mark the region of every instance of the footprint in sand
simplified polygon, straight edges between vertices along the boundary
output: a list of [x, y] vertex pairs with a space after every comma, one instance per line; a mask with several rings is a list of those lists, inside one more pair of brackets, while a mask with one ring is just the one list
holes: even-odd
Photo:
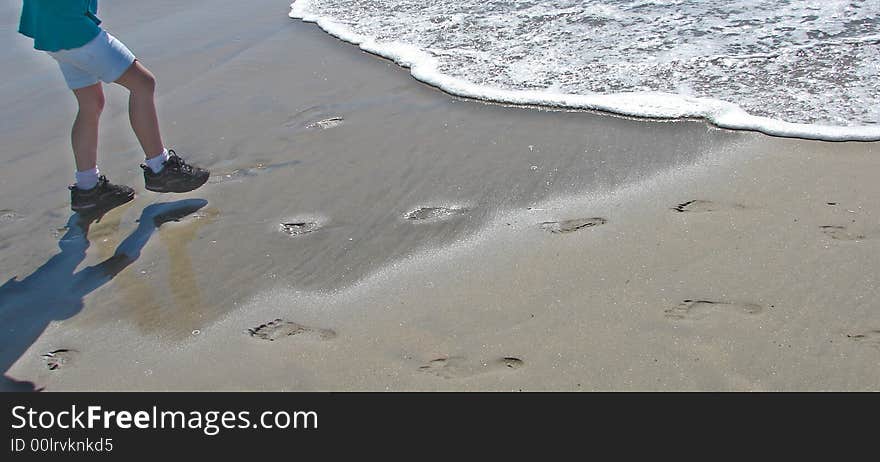
[[303, 221], [294, 221], [296, 222], [280, 223], [280, 230], [281, 232], [290, 236], [297, 236], [310, 233], [317, 230], [321, 227], [317, 222]]
[[820, 230], [825, 234], [835, 240], [848, 241], [859, 241], [869, 239], [875, 237], [875, 235], [871, 234], [852, 231], [845, 226], [839, 225], [827, 225], [823, 226], [820, 226]]
[[734, 209], [745, 209], [744, 205], [733, 203], [721, 203], [703, 200], [692, 200], [679, 204], [672, 208], [672, 210], [682, 213], [700, 213]]
[[57, 370], [71, 363], [78, 354], [77, 350], [65, 349], [58, 349], [42, 355], [41, 356], [49, 370]]
[[546, 222], [540, 223], [540, 228], [554, 234], [558, 234], [569, 233], [583, 229], [602, 225], [607, 223], [607, 219], [599, 217], [595, 217], [591, 218], [585, 218], [554, 222]]
[[880, 329], [873, 329], [862, 333], [854, 334], [847, 334], [848, 338], [855, 342], [870, 346], [874, 348], [880, 349]]
[[7, 209], [0, 209], [0, 224], [4, 224], [13, 222], [21, 219], [23, 217], [13, 210]]
[[328, 129], [340, 126], [344, 123], [344, 117], [340, 115], [333, 115], [338, 112], [333, 107], [326, 105], [315, 105], [307, 108], [287, 118], [283, 125], [287, 129], [292, 129], [297, 130], [301, 128], [310, 129]]
[[248, 332], [251, 336], [262, 340], [273, 341], [290, 336], [294, 336], [316, 340], [329, 340], [336, 337], [336, 332], [330, 329], [313, 328], [279, 318], [256, 327], [248, 329]]
[[337, 127], [343, 124], [344, 120], [343, 116], [336, 116], [316, 121], [307, 125], [306, 124], [306, 128], [313, 129], [320, 129], [324, 130]]
[[515, 357], [505, 357], [487, 361], [470, 361], [465, 357], [453, 356], [455, 357], [441, 358], [433, 360], [419, 368], [419, 371], [432, 374], [442, 378], [451, 379], [470, 377], [487, 373], [505, 371], [520, 368], [524, 366], [524, 362], [520, 359]]
[[720, 301], [700, 300], [692, 300], [688, 299], [679, 304], [678, 306], [665, 310], [665, 316], [670, 319], [677, 320], [682, 320], [686, 319], [697, 320], [704, 318], [716, 310], [720, 310], [744, 314], [755, 315], [764, 311], [764, 307], [760, 305], [752, 303], [741, 303]]
[[273, 170], [300, 164], [301, 160], [292, 160], [290, 161], [271, 164], [258, 163], [254, 165], [231, 170], [213, 172], [208, 183], [217, 184], [244, 181], [245, 178], [251, 177], [267, 173]]
[[468, 211], [466, 208], [453, 206], [454, 207], [424, 207], [416, 209], [404, 215], [404, 218], [409, 221], [422, 221], [439, 220], [448, 218], [466, 213]]

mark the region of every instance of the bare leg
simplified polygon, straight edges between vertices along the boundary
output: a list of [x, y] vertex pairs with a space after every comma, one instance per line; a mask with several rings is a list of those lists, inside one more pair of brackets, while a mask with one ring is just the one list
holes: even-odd
[[98, 134], [99, 119], [104, 106], [104, 96], [101, 82], [84, 88], [73, 90], [79, 106], [78, 112], [73, 125], [71, 136], [77, 171], [86, 171], [96, 167], [97, 156]]
[[125, 87], [130, 91], [129, 106], [129, 115], [132, 128], [142, 147], [146, 158], [152, 158], [163, 153], [165, 147], [161, 137], [154, 97], [156, 81], [152, 73], [138, 61], [135, 61], [123, 75], [115, 82]]

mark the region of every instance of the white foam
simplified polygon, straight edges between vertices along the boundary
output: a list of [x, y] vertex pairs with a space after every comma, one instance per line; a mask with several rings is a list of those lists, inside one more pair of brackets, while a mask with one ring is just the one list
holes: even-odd
[[[777, 136], [839, 141], [855, 140], [868, 141], [880, 140], [880, 125], [866, 124], [861, 125], [788, 122], [777, 118], [751, 114], [737, 104], [713, 97], [704, 97], [660, 91], [631, 91], [596, 93], [587, 91], [567, 92], [565, 85], [548, 84], [539, 89], [505, 88], [505, 82], [488, 79], [483, 82], [474, 82], [471, 74], [465, 76], [453, 75], [449, 69], [451, 64], [444, 61], [451, 53], [458, 59], [469, 53], [476, 53], [481, 60], [494, 59], [502, 69], [509, 64], [488, 55], [499, 50], [476, 51], [455, 47], [453, 51], [427, 48], [423, 45], [393, 40], [399, 36], [410, 40], [413, 36], [394, 32], [380, 33], [376, 24], [368, 24], [372, 17], [361, 17], [354, 11], [344, 22], [320, 9], [327, 0], [299, 0], [291, 5], [290, 17], [314, 23], [333, 36], [359, 46], [363, 50], [389, 59], [409, 69], [414, 78], [457, 96], [504, 103], [605, 111], [629, 116], [655, 118], [703, 118], [722, 128], [752, 130]], [[644, 57], [647, 62], [680, 62], [683, 56], [691, 56], [690, 61], [720, 62], [725, 66], [736, 66], [741, 62], [772, 59], [782, 53], [797, 53], [798, 48], [814, 46], [801, 44], [779, 52], [752, 52], [733, 56], [717, 53], [717, 47], [707, 43], [681, 43], [674, 49]], [[800, 95], [793, 92], [787, 96], [804, 102], [803, 113], [828, 104], [822, 104], [823, 95]], [[524, 79], [535, 79], [539, 69], [532, 65], [521, 65], [504, 71]], [[826, 41], [822, 46], [870, 42], [875, 35]], [[610, 21], [622, 14], [613, 7], [606, 7], [590, 14]], [[689, 92], [693, 82], [684, 81], [677, 84], [675, 91]], [[835, 16], [834, 5], [824, 4], [827, 11], [818, 13]], [[874, 94], [875, 90], [854, 88], [852, 92], [856, 100], [862, 90]], [[395, 21], [414, 20], [410, 12]], [[857, 69], [868, 78], [876, 72], [869, 70]], [[878, 115], [877, 110], [865, 109], [869, 117]], [[486, 63], [463, 71], [472, 73]], [[790, 104], [785, 109], [786, 113], [794, 111]], [[561, 9], [554, 14], [571, 14]], [[543, 53], [556, 53], [555, 49], [547, 49]], [[748, 99], [760, 101], [760, 94]], [[731, 79], [720, 75], [719, 82]], [[620, 62], [622, 68], [633, 64]], [[393, 1], [384, 3], [389, 9]], [[780, 92], [792, 91], [781, 87]]]

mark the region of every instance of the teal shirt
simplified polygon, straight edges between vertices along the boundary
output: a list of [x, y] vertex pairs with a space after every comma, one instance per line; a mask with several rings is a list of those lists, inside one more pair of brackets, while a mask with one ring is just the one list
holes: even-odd
[[99, 34], [101, 30], [99, 26], [101, 20], [96, 16], [98, 7], [97, 0], [23, 0], [23, 5], [19, 28], [20, 33], [34, 39], [34, 48], [47, 51], [57, 51], [63, 49], [73, 49], [83, 46]]

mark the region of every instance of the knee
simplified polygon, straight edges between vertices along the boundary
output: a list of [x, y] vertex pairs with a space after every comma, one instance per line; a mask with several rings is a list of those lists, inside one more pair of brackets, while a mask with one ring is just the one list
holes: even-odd
[[150, 72], [146, 72], [142, 78], [142, 86], [143, 90], [150, 93], [154, 93], [156, 88], [156, 79], [154, 75]]
[[156, 80], [154, 75], [148, 71], [146, 71], [140, 74], [137, 79], [136, 84], [131, 90], [134, 92], [146, 94], [154, 94], [156, 87]]
[[82, 114], [95, 117], [99, 117], [105, 107], [105, 98], [103, 92], [94, 92], [86, 96], [79, 98], [79, 110]]

